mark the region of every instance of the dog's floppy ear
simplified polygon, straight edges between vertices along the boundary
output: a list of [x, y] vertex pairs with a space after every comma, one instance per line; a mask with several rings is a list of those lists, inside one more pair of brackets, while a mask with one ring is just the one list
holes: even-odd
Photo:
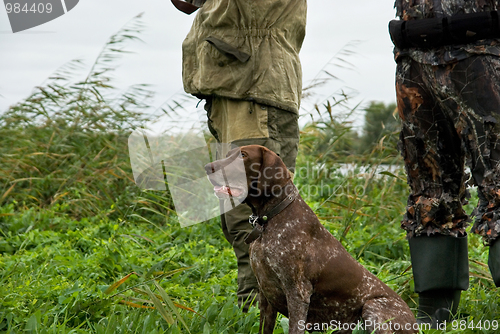
[[279, 156], [265, 147], [261, 147], [261, 163], [259, 183], [259, 187], [263, 192], [266, 197], [271, 195], [282, 186], [284, 186], [291, 177], [289, 172], [285, 165]]
[[277, 154], [270, 150], [265, 147], [261, 147], [261, 158], [262, 156], [261, 168], [279, 168], [282, 163], [283, 165], [283, 163]]

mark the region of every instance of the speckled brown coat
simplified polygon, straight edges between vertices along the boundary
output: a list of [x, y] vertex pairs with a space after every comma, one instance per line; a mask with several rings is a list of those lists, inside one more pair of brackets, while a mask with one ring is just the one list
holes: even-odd
[[[320, 222], [314, 213], [299, 195], [296, 199], [282, 211], [267, 222], [260, 237], [250, 245], [250, 258], [252, 267], [259, 283], [261, 319], [261, 333], [271, 334], [274, 328], [277, 311], [289, 317], [289, 334], [303, 334], [307, 323], [312, 329], [317, 324], [355, 324], [363, 320], [369, 333], [384, 334], [394, 333], [403, 334], [415, 333], [415, 319], [406, 303], [392, 290], [355, 260]], [[248, 193], [245, 202], [253, 208], [254, 215], [262, 216], [276, 206], [295, 189], [285, 166], [279, 157], [271, 151], [262, 146], [253, 145], [240, 147], [245, 168], [248, 187]], [[215, 184], [228, 181], [213, 179], [216, 171], [226, 166], [239, 154], [239, 150], [232, 150], [226, 159], [217, 161], [206, 166], [211, 181]], [[240, 175], [242, 171], [234, 171], [230, 168], [225, 168], [225, 175], [231, 185], [232, 174]], [[334, 333], [352, 333], [351, 329], [338, 331]], [[390, 323], [392, 327], [383, 328], [385, 322]]]

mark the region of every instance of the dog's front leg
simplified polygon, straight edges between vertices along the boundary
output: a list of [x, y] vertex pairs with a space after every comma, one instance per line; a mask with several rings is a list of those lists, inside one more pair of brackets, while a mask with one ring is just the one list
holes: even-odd
[[301, 287], [299, 284], [298, 289], [288, 292], [286, 296], [289, 319], [289, 334], [304, 334], [307, 326], [307, 316], [309, 307], [310, 299], [312, 292], [312, 287], [309, 282], [309, 284], [303, 284]]
[[259, 334], [272, 334], [274, 329], [275, 324], [277, 315], [277, 311], [268, 301], [261, 291], [259, 294], [260, 324], [259, 329]]

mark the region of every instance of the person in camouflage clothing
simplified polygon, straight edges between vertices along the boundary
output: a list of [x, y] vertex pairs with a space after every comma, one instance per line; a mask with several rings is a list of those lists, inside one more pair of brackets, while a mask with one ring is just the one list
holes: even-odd
[[[302, 74], [299, 54], [305, 34], [306, 14], [306, 0], [207, 0], [199, 10], [189, 33], [183, 43], [183, 81], [185, 91], [207, 101], [205, 106], [208, 118], [208, 127], [218, 143], [242, 146], [252, 144], [258, 144], [266, 147], [278, 154], [292, 173], [294, 172], [299, 140], [298, 114], [302, 89]], [[248, 206], [241, 205], [221, 216], [222, 228], [226, 238], [232, 245], [237, 259], [238, 269], [238, 302], [246, 310], [258, 291], [258, 286], [249, 261], [249, 247], [244, 241], [252, 229], [248, 219], [252, 212]], [[217, 158], [223, 158], [228, 148], [221, 145], [222, 149], [217, 154]]]
[[[432, 323], [435, 327], [437, 321], [450, 320], [457, 310], [461, 291], [468, 288], [467, 228], [470, 220], [463, 207], [469, 196], [466, 185], [477, 185], [479, 203], [474, 212], [475, 220], [472, 231], [482, 236], [485, 244], [490, 246], [488, 264], [496, 285], [500, 287], [500, 244], [498, 240], [500, 227], [500, 38], [478, 39], [467, 43], [451, 44], [441, 41], [442, 45], [429, 47], [409, 46], [400, 49], [395, 41], [397, 107], [402, 124], [400, 139], [400, 150], [404, 159], [408, 183], [411, 189], [405, 215], [401, 225], [408, 235], [415, 283], [415, 290], [419, 295], [419, 306], [417, 318], [421, 322]], [[408, 27], [409, 21], [437, 18], [452, 18], [464, 14], [495, 11], [500, 10], [500, 0], [396, 0], [397, 15]], [[494, 34], [498, 33], [498, 14], [492, 13]], [[465, 163], [470, 169], [470, 174], [464, 172]], [[474, 32], [466, 30], [466, 36], [473, 36]]]

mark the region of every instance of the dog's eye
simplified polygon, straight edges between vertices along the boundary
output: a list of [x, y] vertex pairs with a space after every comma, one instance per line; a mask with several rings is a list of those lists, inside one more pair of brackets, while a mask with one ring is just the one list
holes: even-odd
[[240, 152], [240, 155], [238, 155], [242, 158], [248, 157], [247, 156], [246, 152]]

